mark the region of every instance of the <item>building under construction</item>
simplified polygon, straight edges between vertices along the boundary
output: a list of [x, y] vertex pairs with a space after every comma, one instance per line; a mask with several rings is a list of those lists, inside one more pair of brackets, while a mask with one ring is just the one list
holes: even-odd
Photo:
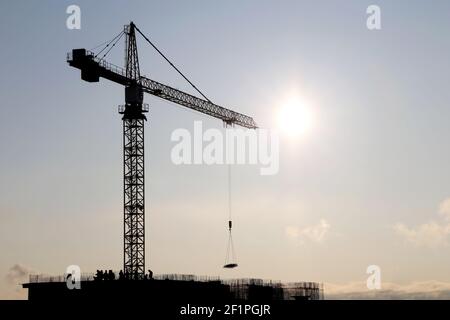
[[23, 284], [23, 287], [28, 289], [28, 299], [32, 301], [79, 300], [94, 301], [99, 299], [116, 300], [142, 300], [167, 303], [167, 301], [183, 303], [190, 302], [199, 302], [206, 303], [258, 301], [263, 302], [318, 300], [322, 300], [324, 296], [322, 284], [310, 282], [284, 283], [259, 279], [243, 279], [221, 280], [220, 278], [173, 274], [155, 275], [152, 279], [136, 280], [119, 279], [116, 272], [113, 278], [98, 279], [94, 274], [83, 274], [80, 279], [80, 289], [69, 288], [66, 281], [70, 281], [70, 275], [55, 276], [35, 275], [30, 276], [29, 283]]

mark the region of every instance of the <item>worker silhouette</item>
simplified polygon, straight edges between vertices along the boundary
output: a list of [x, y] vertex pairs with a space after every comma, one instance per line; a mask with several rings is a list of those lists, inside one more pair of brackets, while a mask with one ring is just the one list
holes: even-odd
[[103, 276], [103, 271], [99, 270], [96, 270], [96, 275], [94, 276], [94, 280], [98, 281], [102, 280]]

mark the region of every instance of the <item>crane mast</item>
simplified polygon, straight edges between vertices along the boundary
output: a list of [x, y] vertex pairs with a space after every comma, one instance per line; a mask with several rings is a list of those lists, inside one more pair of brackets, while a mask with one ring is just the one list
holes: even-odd
[[217, 105], [208, 100], [205, 100], [150, 79], [140, 75], [139, 62], [136, 38], [136, 25], [132, 22], [124, 27], [125, 41], [125, 69], [106, 62], [103, 58], [99, 58], [91, 52], [85, 49], [74, 49], [67, 55], [67, 61], [69, 65], [81, 70], [81, 79], [90, 82], [98, 82], [101, 77], [125, 86], [125, 105], [119, 105], [119, 112], [122, 116], [123, 126], [123, 181], [124, 201], [123, 205], [124, 217], [124, 242], [123, 269], [126, 276], [130, 279], [143, 279], [145, 275], [145, 193], [144, 150], [144, 122], [147, 120], [145, 114], [148, 110], [148, 105], [143, 102], [143, 92], [147, 93], [222, 120], [228, 125], [237, 125], [247, 128], [256, 129], [257, 126], [253, 118], [229, 109]]
[[140, 76], [138, 54], [136, 41], [134, 24], [131, 22], [129, 26], [125, 26], [126, 70], [126, 77], [131, 80], [129, 84], [125, 86], [125, 105], [123, 109], [118, 111], [123, 115], [122, 119], [123, 123], [123, 163], [124, 213], [124, 252], [123, 259], [124, 273], [128, 278], [137, 279], [143, 278], [145, 274], [145, 188], [144, 155], [144, 122], [146, 118], [144, 114], [148, 109], [143, 109], [143, 92], [140, 84]]

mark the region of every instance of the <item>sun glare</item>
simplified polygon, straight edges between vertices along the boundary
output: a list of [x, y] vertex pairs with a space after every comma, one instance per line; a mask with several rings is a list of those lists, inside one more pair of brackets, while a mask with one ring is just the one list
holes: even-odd
[[278, 115], [278, 126], [280, 130], [286, 134], [291, 137], [296, 137], [301, 136], [307, 133], [312, 128], [313, 124], [313, 115], [308, 105], [299, 98], [292, 98], [287, 101], [281, 105]]

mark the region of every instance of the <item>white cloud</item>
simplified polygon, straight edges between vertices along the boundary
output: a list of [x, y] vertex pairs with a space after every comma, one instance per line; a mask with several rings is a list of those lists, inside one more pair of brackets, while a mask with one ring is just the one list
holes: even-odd
[[398, 223], [393, 226], [394, 231], [399, 235], [404, 238], [406, 242], [413, 244], [417, 246], [434, 247], [446, 246], [449, 244], [450, 228], [450, 198], [449, 198], [442, 202], [439, 208], [439, 214], [445, 218], [443, 220], [438, 222], [434, 221], [430, 221], [414, 227], [409, 227], [402, 223]]
[[442, 225], [433, 221], [420, 225], [416, 227], [410, 228], [403, 224], [399, 223], [394, 226], [394, 229], [398, 235], [402, 236], [407, 242], [418, 246], [435, 247], [443, 246], [448, 245], [448, 240], [450, 233], [450, 224], [446, 225]]
[[360, 281], [362, 282], [353, 282], [342, 284], [324, 283], [324, 289], [325, 299], [409, 299], [450, 299], [450, 282], [431, 281], [415, 282], [408, 284], [401, 285], [396, 283], [382, 282], [382, 290], [371, 290], [367, 289], [366, 282]]
[[444, 219], [445, 219], [450, 222], [450, 198], [447, 198], [446, 200], [442, 202], [439, 208], [439, 211], [440, 215], [444, 217]]
[[295, 226], [290, 226], [286, 227], [285, 232], [286, 236], [291, 239], [299, 242], [300, 243], [304, 243], [305, 239], [313, 242], [322, 243], [325, 239], [327, 235], [330, 228], [330, 224], [324, 219], [321, 219], [317, 225], [309, 226], [304, 228], [300, 228]]

